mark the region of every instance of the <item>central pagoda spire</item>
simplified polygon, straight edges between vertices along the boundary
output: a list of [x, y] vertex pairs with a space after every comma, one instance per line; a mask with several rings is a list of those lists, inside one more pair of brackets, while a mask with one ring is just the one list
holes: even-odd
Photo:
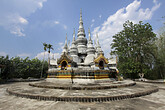
[[80, 36], [84, 36], [85, 38], [85, 32], [83, 24], [82, 15], [82, 9], [80, 9], [80, 18], [79, 25], [78, 36], [77, 34], [78, 38]]
[[76, 43], [78, 51], [78, 56], [79, 54], [80, 60], [78, 60], [82, 63], [83, 63], [87, 54], [86, 49], [87, 51], [87, 40], [85, 36], [87, 36], [85, 34], [84, 25], [83, 27], [82, 13], [82, 8], [80, 11], [80, 16], [79, 27], [77, 36]]
[[82, 9], [80, 9], [80, 22], [84, 23], [83, 22], [82, 17]]

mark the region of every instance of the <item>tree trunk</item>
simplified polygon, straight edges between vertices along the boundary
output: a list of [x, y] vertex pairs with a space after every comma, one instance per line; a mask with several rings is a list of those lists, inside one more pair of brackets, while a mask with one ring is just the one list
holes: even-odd
[[44, 51], [44, 56], [43, 60], [42, 69], [40, 78], [42, 78], [44, 68], [43, 67], [44, 67], [45, 57], [45, 53]]
[[50, 52], [48, 55], [48, 70], [50, 67]]

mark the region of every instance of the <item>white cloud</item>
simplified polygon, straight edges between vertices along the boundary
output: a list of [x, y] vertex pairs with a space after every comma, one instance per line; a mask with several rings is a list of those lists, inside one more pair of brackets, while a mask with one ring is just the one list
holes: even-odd
[[[37, 58], [41, 60], [44, 58], [44, 53], [45, 53], [45, 59], [48, 59], [48, 52], [43, 52], [40, 53], [39, 52], [35, 58]], [[55, 59], [60, 57], [60, 53], [54, 53], [50, 52], [50, 58], [53, 58], [53, 55]]]
[[92, 19], [91, 29], [94, 25], [95, 19]]
[[43, 7], [43, 1], [45, 1], [47, 0], [44, 0], [40, 2], [38, 2], [39, 7], [42, 8]]
[[61, 46], [65, 43], [62, 42], [57, 43]]
[[50, 27], [54, 27], [55, 25], [60, 24], [60, 22], [55, 20], [47, 20], [40, 23], [43, 27], [48, 27], [49, 26]]
[[62, 51], [64, 44], [63, 42], [59, 42], [58, 45], [59, 45], [58, 50], [58, 51]]
[[[35, 58], [42, 59], [48, 59], [48, 52], [41, 52], [40, 54], [39, 52]], [[51, 53], [50, 52], [50, 54], [51, 54]]]
[[0, 56], [6, 56], [8, 54], [5, 52], [0, 52]]
[[100, 20], [102, 16], [103, 15], [99, 15]]
[[94, 25], [95, 19], [92, 19], [92, 22], [91, 27], [95, 26]]
[[46, 0], [1, 0], [0, 3], [0, 26], [4, 27], [5, 29], [10, 31], [11, 33], [16, 35], [19, 36], [24, 36], [26, 35], [22, 32], [24, 32], [24, 28], [28, 23], [28, 21], [26, 17], [27, 17], [31, 14], [35, 12], [37, 9], [41, 9], [43, 6], [43, 2], [48, 1]]
[[95, 19], [92, 19], [92, 22], [95, 22]]
[[27, 20], [22, 17], [19, 18], [20, 23], [25, 24], [29, 23], [28, 22]]
[[10, 29], [10, 33], [14, 34], [18, 36], [25, 36], [24, 32], [23, 34], [24, 30], [23, 28], [18, 26], [15, 26]]
[[63, 24], [63, 23], [56, 20], [46, 20], [46, 21], [39, 23], [43, 25], [41, 26], [48, 27], [46, 26], [52, 27], [57, 26], [57, 25], [62, 27], [62, 28], [66, 30], [67, 29], [67, 25]]
[[100, 26], [97, 27], [93, 29], [95, 30], [91, 33], [95, 35], [96, 35], [96, 32], [97, 34], [100, 28]]
[[54, 53], [54, 59], [60, 58], [60, 53]]
[[22, 57], [30, 57], [32, 55], [28, 53], [20, 53], [22, 54], [18, 54], [17, 56]]
[[58, 21], [54, 21], [54, 24], [59, 24], [61, 22]]
[[65, 30], [67, 29], [67, 26], [65, 25], [63, 25]]
[[104, 51], [107, 57], [110, 51], [110, 45], [112, 42], [112, 36], [119, 32], [123, 29], [123, 23], [128, 20], [132, 21], [134, 23], [138, 23], [139, 21], [150, 20], [155, 10], [156, 10], [160, 7], [160, 3], [159, 3], [155, 0], [153, 0], [154, 5], [151, 9], [147, 8], [146, 9], [140, 8], [141, 4], [141, 1], [139, 1], [135, 0], [126, 7], [120, 9], [114, 14], [109, 16], [105, 22], [101, 25], [97, 27], [95, 27], [93, 32], [92, 33], [95, 40], [95, 36], [97, 32], [98, 33], [100, 42]]
[[92, 28], [94, 24], [91, 24], [91, 26]]

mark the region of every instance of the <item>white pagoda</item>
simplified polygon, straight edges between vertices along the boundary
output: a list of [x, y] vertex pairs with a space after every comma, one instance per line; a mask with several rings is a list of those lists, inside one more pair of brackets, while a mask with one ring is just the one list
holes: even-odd
[[112, 76], [116, 73], [116, 71], [109, 68], [108, 63], [108, 59], [104, 57], [104, 53], [101, 48], [98, 37], [98, 33], [96, 36], [97, 36], [97, 41], [94, 48], [93, 43], [91, 36], [90, 29], [88, 29], [88, 37], [89, 39], [87, 40], [83, 24], [82, 15], [82, 11], [80, 11], [80, 17], [78, 33], [76, 39], [75, 31], [76, 30], [74, 30], [72, 43], [70, 49], [67, 43], [67, 34], [66, 37], [65, 42], [62, 53], [60, 58], [56, 60], [55, 59], [51, 59], [50, 62], [50, 67], [48, 71], [48, 78], [71, 78], [73, 75], [75, 79], [76, 78], [84, 78], [84, 76], [88, 76], [88, 78], [108, 78]]

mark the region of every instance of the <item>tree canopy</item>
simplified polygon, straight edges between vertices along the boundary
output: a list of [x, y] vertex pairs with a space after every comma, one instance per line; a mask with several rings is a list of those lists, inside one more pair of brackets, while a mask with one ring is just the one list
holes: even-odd
[[156, 52], [155, 50], [156, 60], [153, 73], [153, 77], [162, 78], [160, 79], [165, 78], [165, 23], [164, 26], [159, 30], [158, 34], [158, 38], [155, 43], [157, 47], [157, 48]]
[[36, 78], [40, 78], [40, 75], [42, 70], [42, 66], [43, 62], [44, 62], [43, 71], [44, 71], [43, 74], [44, 72], [44, 77], [46, 77], [46, 72], [48, 69], [48, 65], [47, 61], [41, 61], [39, 59], [35, 58], [30, 60], [28, 57], [24, 59], [23, 59], [19, 57], [15, 57], [15, 58], [13, 57], [9, 59], [9, 58], [7, 55], [6, 57], [2, 56], [0, 58], [0, 64], [4, 65], [6, 67], [2, 68], [2, 70], [0, 76], [0, 78], [4, 79], [19, 78], [26, 78], [31, 77]]
[[125, 77], [136, 78], [137, 78], [139, 73], [144, 73], [146, 74], [150, 72], [153, 67], [153, 63], [155, 62], [155, 55], [153, 50], [156, 49], [155, 43], [154, 42], [156, 39], [156, 34], [152, 32], [152, 26], [148, 23], [144, 24], [141, 20], [139, 23], [140, 24], [133, 24], [132, 22], [128, 21], [126, 21], [123, 25], [123, 30], [113, 36], [113, 43], [111, 44], [112, 48], [111, 54], [114, 54], [118, 56], [118, 66], [120, 73], [124, 74]]

